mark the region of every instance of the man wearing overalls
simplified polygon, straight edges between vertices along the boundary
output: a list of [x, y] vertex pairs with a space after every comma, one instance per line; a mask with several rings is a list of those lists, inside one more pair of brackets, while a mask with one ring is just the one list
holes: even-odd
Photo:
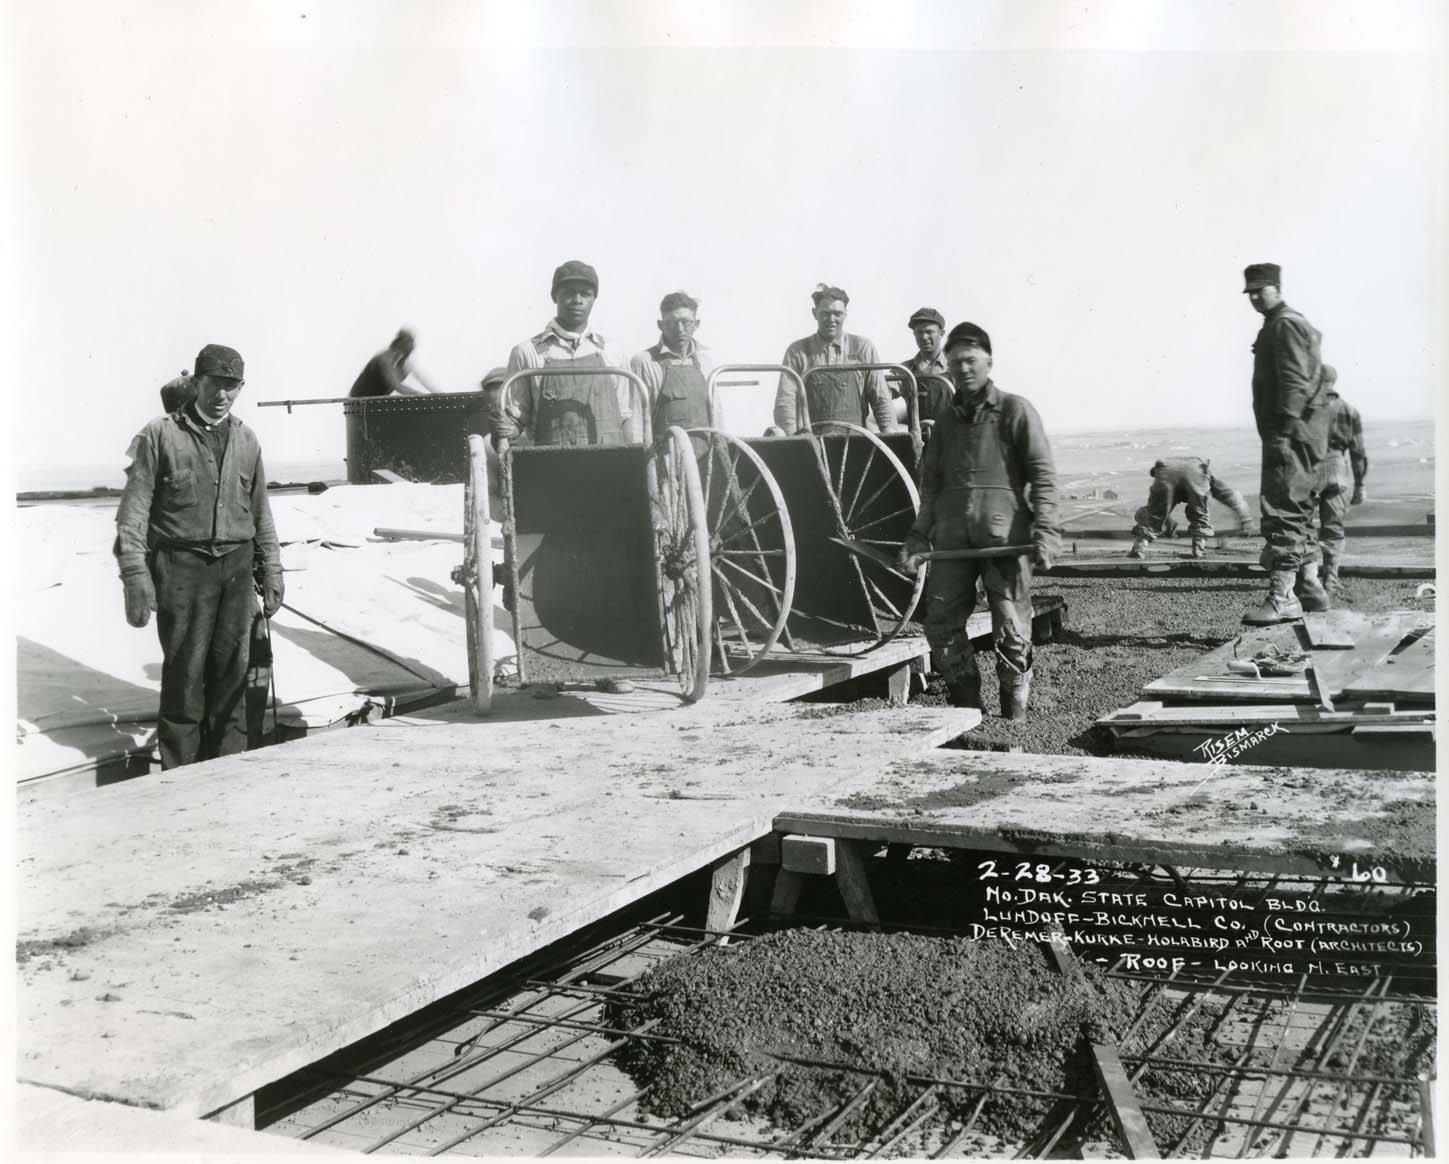
[[949, 405], [953, 394], [949, 381], [949, 373], [942, 341], [944, 336], [944, 316], [933, 307], [922, 307], [911, 315], [908, 324], [917, 345], [917, 352], [901, 362], [916, 376], [920, 401], [919, 416], [923, 423], [932, 422], [937, 411]]
[[849, 296], [843, 289], [821, 284], [812, 294], [817, 333], [789, 344], [781, 363], [805, 377], [805, 407], [801, 408], [797, 389], [792, 379], [781, 375], [774, 410], [774, 425], [768, 435], [786, 435], [809, 431], [810, 425], [832, 420], [865, 426], [868, 416], [873, 416], [878, 430], [884, 433], [895, 429], [891, 396], [882, 371], [827, 371], [805, 376], [810, 369], [829, 365], [880, 363], [876, 347], [868, 338], [844, 332]]
[[710, 392], [707, 381], [715, 362], [709, 351], [694, 339], [698, 321], [698, 301], [682, 290], [665, 295], [660, 305], [660, 342], [631, 357], [630, 368], [648, 386], [652, 433], [657, 437], [670, 426], [688, 428], [717, 427], [719, 414], [717, 395]]
[[1368, 460], [1363, 442], [1362, 423], [1359, 412], [1337, 393], [1337, 369], [1325, 364], [1322, 369], [1328, 430], [1328, 454], [1321, 467], [1317, 493], [1318, 542], [1322, 563], [1320, 582], [1331, 595], [1340, 589], [1339, 566], [1346, 544], [1346, 520], [1349, 506], [1362, 504], [1365, 495], [1363, 485], [1368, 469]]
[[1185, 505], [1191, 540], [1190, 555], [1197, 560], [1207, 555], [1207, 542], [1214, 534], [1209, 505], [1210, 497], [1229, 508], [1237, 519], [1242, 536], [1254, 536], [1251, 514], [1241, 494], [1230, 485], [1210, 472], [1210, 462], [1198, 456], [1158, 460], [1150, 471], [1152, 481], [1147, 504], [1135, 512], [1134, 541], [1128, 556], [1137, 559], [1144, 558], [1147, 547], [1168, 530], [1172, 510], [1179, 504]]
[[915, 574], [924, 551], [1032, 544], [1032, 556], [932, 561], [926, 589], [925, 633], [955, 706], [981, 707], [981, 678], [966, 626], [975, 604], [978, 577], [983, 583], [990, 610], [1003, 717], [1017, 721], [1026, 717], [1032, 673], [1032, 606], [1030, 586], [1033, 568], [1049, 569], [1056, 544], [1056, 485], [1051, 451], [1038, 413], [1024, 398], [999, 391], [992, 378], [991, 339], [981, 327], [963, 322], [952, 329], [945, 346], [955, 393], [950, 406], [940, 411], [923, 459], [919, 513], [899, 555], [902, 569]]
[[[600, 375], [536, 376], [517, 379], [496, 406], [491, 426], [495, 437], [513, 440], [521, 437], [534, 445], [576, 446], [634, 444], [630, 382], [624, 376]], [[539, 334], [513, 347], [508, 358], [507, 373], [536, 368], [603, 368], [615, 366], [606, 351], [604, 336], [588, 329], [589, 319], [598, 294], [598, 280], [594, 267], [574, 259], [555, 269], [551, 291], [557, 314]]]

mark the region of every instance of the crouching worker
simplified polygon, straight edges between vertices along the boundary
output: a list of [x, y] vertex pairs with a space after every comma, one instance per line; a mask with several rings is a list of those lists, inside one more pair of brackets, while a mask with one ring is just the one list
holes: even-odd
[[279, 547], [268, 503], [265, 475], [257, 437], [230, 411], [243, 385], [243, 360], [234, 349], [208, 344], [197, 356], [193, 374], [195, 398], [171, 414], [149, 422], [130, 444], [126, 483], [117, 514], [116, 552], [124, 588], [127, 622], [144, 628], [154, 609], [163, 654], [158, 737], [163, 770], [245, 750], [247, 740], [245, 696], [250, 634], [255, 611], [254, 576], [261, 586], [268, 618], [282, 605], [283, 587]]
[[1128, 556], [1141, 559], [1148, 545], [1168, 531], [1171, 511], [1179, 504], [1185, 505], [1191, 539], [1191, 556], [1198, 559], [1206, 556], [1208, 539], [1214, 536], [1209, 507], [1209, 496], [1229, 508], [1237, 519], [1240, 532], [1247, 537], [1253, 535], [1251, 514], [1241, 494], [1209, 471], [1209, 462], [1203, 458], [1188, 457], [1157, 461], [1150, 471], [1152, 479], [1147, 505], [1138, 509], [1135, 515], [1134, 542]]
[[992, 354], [990, 336], [975, 324], [961, 323], [951, 330], [945, 352], [955, 391], [949, 406], [940, 410], [923, 458], [920, 511], [900, 554], [901, 568], [914, 573], [924, 561], [919, 555], [929, 549], [977, 549], [1029, 543], [1035, 548], [1029, 559], [1023, 556], [933, 561], [926, 586], [925, 633], [955, 706], [981, 707], [981, 681], [966, 625], [975, 605], [978, 577], [983, 584], [990, 610], [1003, 717], [1025, 719], [1032, 675], [1032, 606], [1030, 587], [1033, 568], [1048, 569], [1056, 543], [1056, 485], [1051, 451], [1038, 413], [1024, 398], [1000, 391], [991, 378]]

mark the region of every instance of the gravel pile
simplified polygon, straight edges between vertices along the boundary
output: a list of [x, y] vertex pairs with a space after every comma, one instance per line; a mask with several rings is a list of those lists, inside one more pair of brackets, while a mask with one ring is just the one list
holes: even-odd
[[[980, 655], [984, 714], [981, 725], [961, 741], [967, 746], [1020, 750], [1040, 754], [1108, 754], [1110, 742], [1094, 729], [1095, 719], [1139, 700], [1142, 686], [1241, 634], [1241, 613], [1261, 598], [1267, 584], [1253, 579], [1133, 578], [1041, 579], [1034, 588], [1040, 594], [1061, 594], [1068, 606], [1064, 624], [1055, 641], [1036, 647], [1030, 716], [1024, 723], [1002, 720], [993, 657]], [[1415, 595], [1416, 580], [1347, 578], [1341, 605], [1366, 613], [1426, 607]], [[941, 704], [949, 702], [943, 685], [936, 679], [918, 702]]]
[[[833, 1110], [858, 1091], [870, 1076], [844, 1070], [801, 1066], [795, 1059], [846, 1065], [882, 1073], [882, 1082], [837, 1137], [856, 1141], [880, 1130], [924, 1090], [906, 1075], [973, 1081], [1040, 1091], [1094, 1093], [1095, 1083], [1083, 1030], [1096, 1042], [1115, 1043], [1136, 1012], [1132, 989], [1086, 965], [1080, 979], [1060, 975], [1039, 948], [912, 935], [791, 930], [673, 960], [643, 976], [631, 997], [609, 1003], [608, 1023], [631, 1027], [649, 1019], [662, 1020], [654, 1032], [679, 1042], [633, 1040], [620, 1063], [639, 1086], [650, 1085], [647, 1108], [659, 1116], [678, 1117], [743, 1078], [776, 1073], [740, 1107], [784, 1129], [797, 1129]], [[1013, 1096], [987, 1103], [976, 1126], [984, 1133], [1019, 1143], [1038, 1130], [1050, 1099]], [[938, 1113], [943, 1120], [965, 1119], [978, 1095], [948, 1088]], [[1174, 1044], [1184, 1051], [1201, 1050], [1196, 1026]]]

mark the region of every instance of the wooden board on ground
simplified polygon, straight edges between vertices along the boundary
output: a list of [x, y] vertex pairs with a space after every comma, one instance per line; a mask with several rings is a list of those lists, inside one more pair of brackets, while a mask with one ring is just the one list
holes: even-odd
[[1350, 698], [1383, 699], [1421, 704], [1435, 702], [1435, 631], [1431, 626], [1426, 632], [1416, 636], [1379, 662], [1347, 675], [1343, 680], [1343, 695]]
[[[1079, 559], [1069, 555], [1054, 562], [1049, 570], [1036, 572], [1038, 576], [1068, 577], [1094, 577], [1124, 575], [1147, 575], [1173, 577], [1266, 577], [1266, 571], [1254, 558], [1232, 559], [1212, 557], [1202, 559], [1163, 557], [1141, 559], [1100, 557]], [[1432, 558], [1393, 564], [1365, 563], [1342, 564], [1340, 574], [1345, 577], [1431, 579], [1436, 578], [1436, 567]]]
[[1356, 632], [1361, 629], [1360, 622], [1361, 616], [1350, 610], [1339, 609], [1320, 612], [1306, 612], [1303, 621], [1311, 643], [1315, 649], [1352, 649], [1355, 644]]
[[872, 781], [857, 781], [820, 809], [782, 812], [776, 820], [777, 831], [939, 847], [973, 848], [1048, 857], [1125, 861], [1270, 873], [1347, 872], [1351, 863], [1382, 866], [1404, 880], [1434, 880], [1434, 776], [1430, 773], [1388, 773], [1328, 769], [1305, 771], [1258, 766], [1225, 767], [1152, 760], [943, 751], [892, 763]]
[[[1285, 652], [1298, 651], [1297, 638], [1290, 623], [1258, 628], [1248, 628], [1234, 640], [1141, 687], [1143, 698], [1259, 702], [1301, 702], [1312, 698], [1308, 682], [1303, 676], [1255, 678], [1231, 673], [1226, 665], [1229, 660], [1248, 660], [1273, 647]], [[1416, 629], [1433, 625], [1433, 612], [1397, 612], [1379, 615], [1365, 615], [1341, 610], [1339, 625], [1356, 636], [1353, 650], [1317, 650], [1312, 653], [1319, 678], [1334, 699], [1344, 691], [1345, 683], [1366, 667], [1379, 665], [1404, 637]]]
[[707, 703], [659, 715], [558, 715], [560, 701], [537, 701], [517, 691], [497, 694], [498, 717], [476, 720], [465, 704], [218, 760], [63, 801], [27, 800], [18, 804], [18, 1070], [20, 1080], [92, 1097], [200, 1115], [218, 1109], [767, 834], [778, 811], [933, 747], [977, 724], [979, 711], [908, 707], [842, 715], [819, 707]]

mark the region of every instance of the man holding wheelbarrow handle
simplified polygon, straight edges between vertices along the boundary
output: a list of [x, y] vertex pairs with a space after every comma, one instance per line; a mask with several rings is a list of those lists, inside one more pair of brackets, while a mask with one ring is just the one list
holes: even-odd
[[955, 706], [981, 707], [981, 678], [965, 625], [975, 606], [978, 577], [984, 586], [990, 610], [1003, 717], [1017, 721], [1026, 718], [1032, 669], [1030, 584], [1033, 568], [1049, 569], [1057, 541], [1055, 471], [1050, 447], [1038, 414], [1025, 398], [1000, 391], [991, 378], [992, 350], [989, 335], [974, 323], [959, 323], [947, 337], [946, 356], [955, 391], [949, 407], [940, 412], [923, 460], [920, 510], [900, 553], [900, 566], [912, 574], [934, 558], [926, 589], [925, 633]]

